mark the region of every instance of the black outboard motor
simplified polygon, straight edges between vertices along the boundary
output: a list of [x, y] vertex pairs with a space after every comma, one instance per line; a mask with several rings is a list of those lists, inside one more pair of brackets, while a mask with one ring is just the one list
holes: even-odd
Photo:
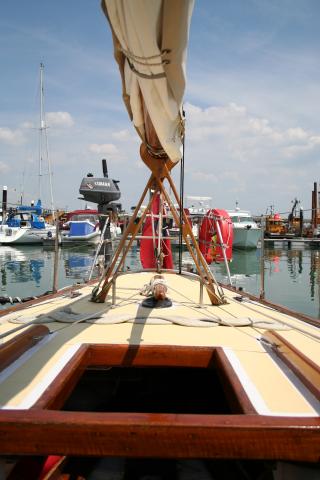
[[90, 173], [87, 177], [83, 178], [79, 191], [83, 196], [83, 200], [101, 205], [105, 205], [111, 202], [119, 199], [121, 195], [118, 185], [119, 181], [108, 178], [108, 174], [106, 161], [104, 158], [102, 161], [103, 177], [95, 177]]
[[[119, 204], [112, 203], [119, 199], [121, 195], [118, 184], [120, 181], [111, 179], [108, 176], [107, 162], [103, 158], [102, 163], [103, 177], [95, 177], [90, 173], [82, 180], [79, 191], [83, 196], [83, 200], [98, 204], [98, 212], [100, 215], [100, 225], [102, 231], [108, 217], [111, 218], [113, 213], [117, 213]], [[100, 254], [104, 254], [105, 258], [105, 265], [107, 265], [110, 261], [112, 253], [111, 237], [110, 228], [110, 222], [104, 232], [104, 240], [107, 240], [102, 247]]]

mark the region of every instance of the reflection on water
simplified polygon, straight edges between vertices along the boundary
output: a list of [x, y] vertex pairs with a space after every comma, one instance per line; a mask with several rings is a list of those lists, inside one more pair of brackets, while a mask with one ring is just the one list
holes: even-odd
[[11, 283], [12, 279], [16, 282], [16, 280], [22, 283], [32, 281], [39, 286], [41, 279], [41, 270], [44, 266], [44, 261], [39, 254], [38, 249], [30, 248], [29, 255], [25, 255], [23, 251], [7, 246], [0, 246], [0, 253], [1, 277], [1, 286], [6, 287], [8, 283]]
[[[320, 253], [319, 249], [305, 248], [290, 249], [267, 246], [264, 251], [265, 297], [270, 300], [315, 317], [320, 318]], [[25, 297], [33, 295], [39, 295], [52, 289], [54, 251], [46, 250], [39, 246], [23, 246], [17, 247], [0, 246], [0, 296], [4, 295]], [[94, 256], [94, 248], [85, 246], [74, 247], [59, 249], [59, 263], [58, 282], [59, 288], [78, 282], [82, 282], [88, 279]], [[229, 266], [233, 285], [244, 290], [259, 296], [261, 280], [260, 275], [261, 262], [260, 249], [248, 251], [240, 250], [233, 252], [233, 260]], [[125, 269], [141, 269], [138, 248], [136, 244], [126, 260]], [[213, 264], [211, 267], [218, 281], [228, 282], [224, 264]], [[183, 264], [192, 264], [192, 260], [188, 252], [184, 251], [182, 257]], [[178, 251], [174, 250], [173, 254], [175, 262], [178, 262]]]
[[[21, 246], [17, 247], [5, 246], [0, 246], [0, 296], [8, 295], [13, 297], [17, 296], [21, 298], [40, 295], [47, 291], [52, 290], [53, 278], [53, 274], [54, 254], [53, 250], [48, 250], [44, 249], [40, 246]], [[94, 248], [80, 246], [61, 249], [59, 251], [58, 285], [61, 288], [68, 285], [87, 280], [93, 260], [94, 254]]]
[[[264, 250], [264, 264], [265, 298], [269, 300], [314, 317], [320, 318], [320, 250], [311, 248], [280, 248], [268, 246]], [[261, 266], [260, 249], [252, 252], [234, 251], [234, 260], [230, 265], [230, 269], [234, 286], [241, 287], [245, 290], [258, 296], [260, 295], [261, 281], [260, 270]], [[218, 280], [228, 282], [224, 265], [214, 265], [213, 269]]]

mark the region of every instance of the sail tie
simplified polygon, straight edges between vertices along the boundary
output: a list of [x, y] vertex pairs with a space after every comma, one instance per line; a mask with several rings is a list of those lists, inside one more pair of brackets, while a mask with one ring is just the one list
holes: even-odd
[[[154, 74], [150, 73], [150, 74], [143, 73], [137, 70], [134, 66], [129, 60], [127, 57], [127, 61], [129, 66], [132, 71], [132, 72], [141, 77], [141, 78], [154, 80], [155, 79], [165, 78], [166, 77], [166, 73], [165, 72], [157, 73], [159, 74]], [[147, 64], [149, 67], [150, 65], [149, 63], [149, 65]]]
[[[158, 66], [165, 65], [170, 63], [170, 59], [164, 59], [161, 57], [168, 54], [172, 51], [168, 49], [166, 49], [162, 50], [160, 54], [156, 54], [152, 56], [144, 57], [146, 56], [138, 56], [127, 50], [121, 47], [122, 54], [123, 53], [126, 57], [126, 58], [139, 64], [147, 66]], [[161, 58], [160, 62], [153, 63], [149, 63], [151, 59], [152, 60], [157, 58]]]
[[[165, 58], [167, 59], [161, 58], [171, 52], [171, 50], [167, 49], [162, 50], [160, 54], [158, 54], [146, 57], [144, 56], [138, 56], [127, 50], [121, 47], [121, 51], [127, 59], [128, 64], [130, 68], [134, 73], [142, 78], [147, 79], [155, 79], [166, 78], [166, 72], [154, 73], [143, 73], [136, 69], [136, 68], [132, 62], [141, 65], [148, 67], [158, 67], [170, 64], [171, 63], [170, 59]], [[151, 62], [149, 61], [159, 58], [160, 62]]]

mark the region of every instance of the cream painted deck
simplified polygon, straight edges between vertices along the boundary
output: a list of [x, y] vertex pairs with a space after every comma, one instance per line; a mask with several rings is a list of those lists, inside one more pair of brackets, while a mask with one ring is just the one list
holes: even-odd
[[[121, 275], [117, 280], [117, 295], [115, 308], [111, 308], [111, 294], [106, 304], [95, 304], [89, 301], [91, 286], [81, 289], [82, 296], [76, 299], [58, 298], [8, 315], [1, 319], [0, 334], [18, 326], [12, 320], [30, 320], [38, 316], [70, 306], [73, 313], [90, 314], [95, 311], [105, 311], [102, 318], [86, 323], [73, 325], [55, 321], [47, 324], [51, 333], [0, 374], [0, 405], [5, 409], [30, 408], [83, 343], [102, 344], [125, 344], [199, 346], [218, 346], [223, 348], [235, 372], [258, 413], [266, 415], [315, 416], [320, 414], [320, 404], [315, 398], [264, 343], [260, 341], [265, 329], [259, 326], [222, 326], [218, 322], [246, 321], [246, 320], [271, 322], [269, 326], [294, 345], [319, 366], [320, 333], [317, 328], [271, 309], [252, 302], [238, 302], [233, 298], [238, 295], [225, 289], [228, 305], [211, 306], [205, 290], [203, 308], [196, 307], [199, 300], [199, 283], [195, 280], [176, 275], [167, 274], [168, 296], [174, 301], [171, 308], [148, 310], [141, 307], [142, 296], [138, 293], [154, 274], [149, 273]], [[206, 326], [183, 326], [179, 324], [149, 324], [150, 321], [171, 320], [181, 323], [185, 320], [204, 320]], [[123, 322], [113, 324], [101, 322]]]

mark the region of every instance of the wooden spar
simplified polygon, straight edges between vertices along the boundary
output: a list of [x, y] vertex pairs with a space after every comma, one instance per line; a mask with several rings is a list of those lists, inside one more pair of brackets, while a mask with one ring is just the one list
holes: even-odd
[[[111, 286], [112, 278], [119, 272], [123, 265], [127, 254], [137, 234], [137, 233], [145, 218], [148, 210], [151, 206], [152, 201], [156, 193], [154, 192], [150, 199], [147, 207], [143, 213], [137, 225], [134, 223], [137, 218], [138, 211], [135, 210], [134, 215], [132, 216], [128, 226], [122, 237], [121, 241], [115, 253], [111, 264], [106, 274], [104, 283], [99, 294], [95, 297], [93, 296], [92, 300], [98, 303], [103, 303], [109, 291]], [[123, 253], [122, 257], [117, 268], [114, 270], [116, 262], [119, 257], [121, 253]], [[125, 248], [125, 243], [130, 233], [132, 233], [132, 235], [127, 246]], [[140, 200], [139, 204], [141, 205], [146, 194], [144, 193]]]
[[[140, 148], [140, 155], [142, 160], [152, 172], [151, 176], [136, 208], [127, 228], [115, 253], [111, 264], [106, 273], [103, 285], [99, 293], [95, 292], [92, 299], [97, 302], [104, 302], [111, 286], [112, 279], [122, 266], [129, 249], [135, 238], [148, 210], [150, 209], [152, 199], [150, 199], [149, 204], [136, 226], [135, 223], [139, 209], [144, 199], [149, 188], [153, 188], [154, 192], [153, 196], [159, 192], [164, 197], [168, 204], [176, 224], [182, 231], [182, 236], [195, 263], [197, 272], [206, 287], [212, 304], [219, 305], [225, 302], [223, 296], [215, 291], [215, 285], [218, 286], [206, 262], [201, 253], [186, 216], [182, 209], [181, 202], [170, 173], [175, 164], [169, 158], [163, 149], [141, 95], [145, 125], [146, 143], [143, 143]], [[183, 213], [183, 219], [181, 224], [180, 217], [167, 192], [164, 186], [165, 179], [167, 179], [176, 199], [179, 208]], [[121, 253], [123, 253], [122, 259], [115, 271], [115, 265]], [[123, 249], [131, 233], [131, 237], [124, 253]], [[188, 235], [191, 239], [195, 253], [193, 250]]]

